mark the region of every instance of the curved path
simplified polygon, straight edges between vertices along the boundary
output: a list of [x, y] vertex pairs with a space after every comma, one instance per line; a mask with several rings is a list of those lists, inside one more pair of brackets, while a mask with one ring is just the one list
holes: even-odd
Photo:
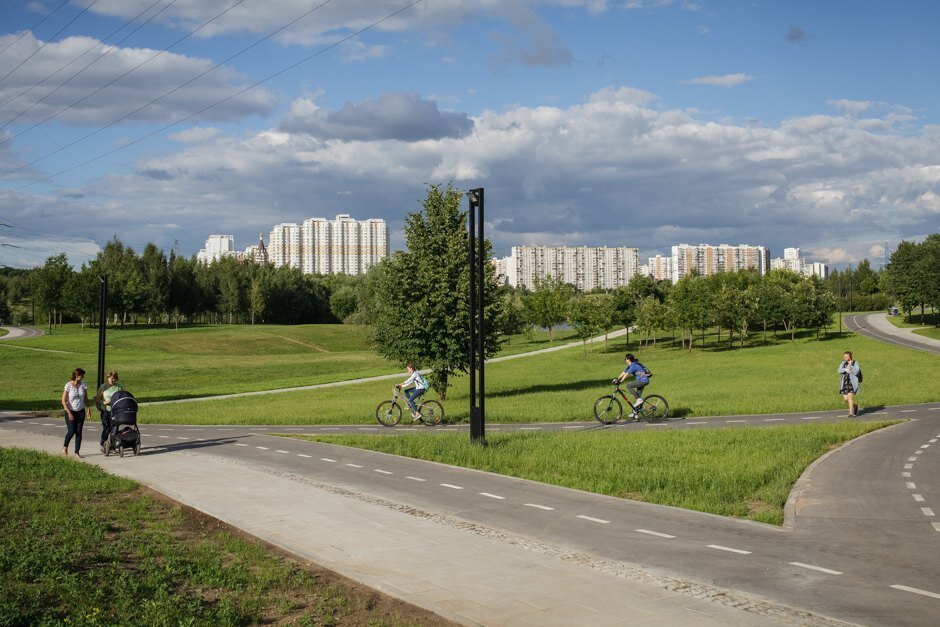
[[0, 336], [0, 340], [22, 339], [31, 337], [40, 336], [44, 334], [43, 330], [26, 327], [1, 326], [0, 328], [7, 331], [6, 335]]
[[863, 313], [845, 315], [845, 322], [849, 329], [860, 334], [880, 341], [913, 349], [936, 353], [940, 353], [940, 340], [918, 335], [913, 332], [913, 328], [900, 328], [887, 321], [887, 313]]

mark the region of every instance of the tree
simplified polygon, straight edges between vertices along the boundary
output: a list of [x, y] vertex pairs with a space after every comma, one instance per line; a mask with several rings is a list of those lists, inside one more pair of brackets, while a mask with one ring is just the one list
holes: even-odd
[[550, 340], [554, 340], [554, 328], [566, 321], [568, 304], [575, 292], [574, 287], [564, 283], [560, 278], [549, 275], [544, 279], [535, 278], [535, 290], [524, 299], [530, 320], [539, 327], [546, 328], [549, 332]]
[[94, 318], [98, 310], [100, 293], [100, 282], [98, 277], [91, 268], [83, 264], [81, 271], [76, 273], [71, 273], [65, 287], [63, 303], [67, 310], [81, 318], [83, 328], [87, 321]]
[[527, 332], [531, 325], [527, 317], [525, 306], [521, 294], [516, 290], [508, 289], [503, 294], [502, 301], [501, 314], [497, 323], [497, 328], [500, 335], [509, 341], [510, 336]]
[[575, 296], [569, 301], [568, 312], [568, 321], [582, 339], [583, 350], [586, 354], [586, 345], [587, 339], [592, 338], [600, 332], [609, 329], [612, 313], [612, 298], [606, 294], [588, 294]]
[[[468, 258], [470, 253], [466, 211], [460, 209], [462, 194], [450, 184], [446, 187], [430, 185], [421, 211], [408, 214], [405, 227], [406, 251], [400, 251], [380, 264], [382, 280], [376, 284], [374, 338], [379, 352], [387, 358], [402, 363], [413, 362], [419, 367], [431, 367], [429, 383], [444, 400], [453, 375], [469, 371], [470, 320], [469, 299], [470, 284]], [[496, 332], [501, 306], [495, 268], [490, 264], [484, 264], [484, 328], [486, 339], [482, 357], [487, 359], [497, 352], [501, 340]], [[489, 257], [491, 246], [488, 241], [482, 241], [484, 257]]]
[[148, 317], [148, 323], [159, 321], [167, 310], [169, 291], [170, 276], [167, 259], [163, 251], [159, 249], [152, 243], [148, 243], [145, 247], [140, 259], [140, 267], [144, 282], [146, 293], [144, 300], [144, 310]]
[[264, 315], [265, 308], [266, 292], [262, 275], [260, 273], [252, 279], [249, 297], [249, 307], [251, 323], [253, 325], [255, 324], [256, 316], [260, 318]]
[[51, 333], [56, 316], [63, 304], [65, 287], [72, 272], [65, 253], [48, 257], [44, 265], [32, 274], [32, 292], [36, 306], [48, 312], [49, 332]]
[[712, 296], [707, 283], [701, 276], [695, 273], [691, 273], [682, 277], [675, 285], [669, 293], [669, 299], [670, 309], [675, 317], [674, 323], [683, 333], [682, 341], [684, 346], [684, 332], [688, 330], [689, 338], [689, 351], [693, 349], [694, 330], [702, 330], [704, 343], [704, 330], [711, 324], [713, 307]]
[[644, 334], [647, 346], [651, 336], [655, 347], [656, 339], [655, 331], [667, 328], [668, 324], [668, 313], [667, 306], [659, 301], [656, 297], [651, 295], [643, 298], [636, 307], [636, 330]]

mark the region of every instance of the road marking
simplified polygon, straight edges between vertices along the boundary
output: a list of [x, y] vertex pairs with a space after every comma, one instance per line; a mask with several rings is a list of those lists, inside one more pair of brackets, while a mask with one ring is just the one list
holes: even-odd
[[581, 429], [584, 427], [578, 426], [563, 426], [562, 429]]
[[182, 440], [186, 440], [190, 439], [190, 438], [183, 436], [177, 436], [177, 439]]
[[373, 430], [377, 430], [377, 428], [375, 427], [358, 427], [357, 430], [367, 430], [371, 431]]
[[930, 447], [930, 444], [926, 444], [919, 447], [922, 449], [926, 449]]
[[924, 502], [924, 500], [925, 500], [923, 496], [919, 494], [913, 494], [912, 496], [916, 502]]
[[921, 508], [920, 508], [923, 514], [924, 515], [928, 517], [934, 517], [935, 515], [932, 509], [928, 507], [923, 507]]
[[935, 443], [939, 440], [937, 438], [933, 438], [928, 441], [931, 443]]
[[351, 463], [347, 463], [346, 466], [356, 468], [364, 468], [362, 467], [364, 466]]
[[821, 419], [821, 417], [819, 416], [813, 416], [809, 417], [803, 417], [800, 419], [804, 420], [808, 420]]
[[530, 503], [526, 503], [525, 506], [539, 509], [547, 511], [552, 511], [555, 509], [552, 507]]
[[902, 478], [909, 478], [911, 477], [911, 473], [909, 472], [902, 472], [901, 474]]
[[387, 471], [380, 469], [374, 469], [374, 472], [387, 475], [392, 475], [395, 473], [388, 471]]
[[769, 421], [767, 422], [774, 421], [786, 421], [786, 419], [780, 418], [774, 418], [772, 419], [766, 419], [763, 421]]
[[808, 564], [800, 562], [790, 562], [790, 564], [796, 566], [829, 574], [835, 575], [839, 575], [843, 574], [842, 572]]
[[449, 488], [457, 490], [461, 490], [464, 488], [463, 487], [450, 484], [442, 483], [441, 482], [440, 486]]
[[889, 587], [896, 589], [926, 596], [933, 598], [940, 599], [940, 594], [906, 586], [900, 585], [893, 585]]
[[636, 529], [636, 532], [663, 538], [672, 539], [676, 536], [663, 533], [653, 531], [644, 529]]
[[171, 436], [162, 435], [159, 435], [156, 437], [161, 438], [167, 439]]
[[940, 532], [940, 523], [934, 522], [932, 525], [936, 531]]
[[298, 428], [287, 428], [284, 430], [289, 431], [299, 431], [302, 429]]
[[322, 462], [323, 461], [333, 463], [337, 462], [336, 461], [336, 460], [328, 458], [320, 458]]
[[246, 447], [250, 445], [248, 445], [243, 443], [235, 443], [236, 446]]
[[290, 454], [290, 452], [285, 450], [276, 450], [276, 452], [286, 454]]
[[904, 467], [906, 469], [911, 469], [913, 468], [913, 464], [912, 464], [908, 463], [910, 464], [905, 464]]
[[424, 482], [428, 481], [426, 479], [410, 476], [406, 476], [406, 480], [407, 479], [420, 482]]
[[911, 462], [915, 462], [917, 461], [917, 457], [909, 457], [907, 461]]
[[543, 428], [541, 427], [520, 427], [520, 430], [540, 430]]
[[917, 411], [915, 410], [901, 410], [900, 413], [911, 413]]
[[706, 547], [724, 551], [740, 554], [747, 555], [752, 553], [749, 551], [732, 548], [719, 545], [710, 544]]
[[708, 424], [707, 421], [698, 421], [694, 422], [688, 422], [685, 424], [693, 425]]
[[258, 446], [255, 447], [255, 448], [263, 450], [271, 450], [268, 447]]
[[745, 420], [727, 420], [724, 422], [729, 423], [745, 423], [749, 421]]
[[504, 500], [507, 498], [502, 496], [492, 494], [490, 493], [482, 492], [478, 494], [486, 497], [495, 499], [500, 500]]
[[906, 482], [906, 487], [909, 489], [916, 489], [916, 486], [914, 482]]
[[923, 453], [923, 450], [918, 450], [914, 452], [914, 454], [915, 456], [920, 455]]
[[605, 520], [583, 515], [577, 515], [576, 517], [581, 519], [602, 524], [609, 524], [611, 521]]
[[300, 457], [305, 458], [311, 458], [312, 456], [304, 454], [296, 454]]

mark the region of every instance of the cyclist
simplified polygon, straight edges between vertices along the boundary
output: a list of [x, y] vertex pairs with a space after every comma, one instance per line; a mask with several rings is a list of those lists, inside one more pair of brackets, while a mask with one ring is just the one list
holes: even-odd
[[636, 399], [633, 404], [633, 409], [631, 413], [631, 417], [636, 417], [636, 409], [642, 405], [643, 401], [641, 394], [643, 390], [649, 383], [650, 371], [641, 363], [636, 358], [632, 353], [627, 353], [625, 356], [626, 367], [623, 371], [617, 378], [613, 379], [612, 383], [617, 384], [624, 382], [628, 378], [633, 377], [633, 380], [626, 384], [626, 388], [634, 395]]
[[428, 388], [428, 384], [426, 380], [416, 369], [414, 363], [408, 363], [406, 367], [410, 376], [402, 383], [395, 386], [402, 390], [413, 383], [413, 388], [405, 390], [406, 399], [411, 411], [413, 422], [419, 420], [421, 416], [418, 411], [415, 400], [426, 392]]

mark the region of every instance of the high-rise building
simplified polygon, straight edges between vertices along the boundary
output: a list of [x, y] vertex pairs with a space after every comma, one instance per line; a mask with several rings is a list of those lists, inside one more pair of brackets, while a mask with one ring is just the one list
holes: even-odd
[[771, 260], [771, 269], [786, 269], [798, 274], [805, 276], [818, 276], [824, 279], [828, 276], [829, 269], [827, 265], [819, 262], [810, 263], [801, 258], [799, 248], [785, 248], [783, 258], [775, 258]]
[[511, 248], [511, 254], [504, 262], [506, 279], [509, 285], [534, 289], [536, 279], [543, 279], [549, 276], [556, 277], [582, 291], [589, 291], [596, 288], [611, 289], [626, 285], [638, 270], [638, 249], [625, 247], [577, 247], [519, 246]]
[[334, 221], [323, 218], [309, 218], [300, 225], [293, 223], [277, 225], [270, 233], [268, 252], [271, 261], [275, 266], [288, 265], [308, 274], [362, 274], [388, 256], [389, 242], [386, 224], [382, 219], [354, 220], [347, 214], [339, 214]]
[[269, 263], [270, 259], [269, 260], [268, 250], [263, 241], [263, 235], [259, 233], [259, 239], [258, 243], [247, 247], [243, 254], [243, 259], [251, 261], [261, 265]]
[[766, 273], [770, 267], [769, 258], [769, 252], [764, 246], [753, 246], [745, 244], [734, 246], [723, 244], [718, 246], [702, 244], [696, 246], [685, 244], [672, 246], [672, 279], [674, 283], [693, 271], [705, 276], [721, 272], [732, 272], [744, 269], [755, 269], [762, 275]]
[[211, 263], [220, 259], [226, 256], [233, 256], [236, 254], [234, 248], [234, 239], [232, 235], [210, 235], [206, 241], [205, 247], [196, 254], [197, 261], [205, 263]]
[[648, 259], [647, 271], [649, 276], [658, 281], [667, 280], [672, 280], [673, 270], [673, 257], [666, 257], [658, 254]]

